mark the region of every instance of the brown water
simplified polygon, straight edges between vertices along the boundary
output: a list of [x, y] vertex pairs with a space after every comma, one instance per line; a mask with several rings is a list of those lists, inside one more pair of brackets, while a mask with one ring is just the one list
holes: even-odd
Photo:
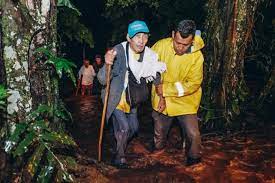
[[[249, 131], [245, 134], [241, 133], [232, 134], [225, 137], [214, 134], [202, 134], [202, 163], [187, 168], [184, 164], [185, 158], [182, 146], [180, 131], [176, 124], [170, 131], [167, 147], [164, 152], [157, 154], [153, 154], [149, 153], [148, 149], [152, 140], [153, 127], [152, 123], [150, 107], [143, 106], [140, 112], [140, 128], [138, 137], [132, 140], [129, 145], [127, 151], [127, 158], [131, 169], [123, 170], [119, 170], [109, 165], [111, 157], [111, 149], [112, 136], [107, 126], [104, 131], [103, 154], [103, 163], [98, 163], [91, 161], [80, 161], [78, 169], [75, 174], [77, 181], [83, 183], [89, 182], [94, 183], [98, 182], [137, 183], [180, 183], [184, 182], [215, 183], [232, 183], [275, 183], [275, 138], [274, 129], [272, 138], [266, 138], [261, 131]], [[97, 146], [102, 107], [98, 97], [94, 96], [86, 97], [77, 96], [66, 99], [69, 110], [73, 113], [74, 123], [71, 132], [83, 153], [82, 156], [91, 160], [97, 159]]]

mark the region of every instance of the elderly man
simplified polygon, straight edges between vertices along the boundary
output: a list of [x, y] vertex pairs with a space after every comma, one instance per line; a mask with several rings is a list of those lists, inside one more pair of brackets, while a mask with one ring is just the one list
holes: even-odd
[[[127, 41], [125, 41], [115, 46], [105, 54], [105, 65], [100, 70], [98, 74], [98, 78], [102, 85], [106, 85], [106, 65], [112, 65], [110, 92], [107, 109], [106, 119], [112, 118], [116, 143], [116, 155], [112, 162], [115, 167], [122, 168], [127, 168], [125, 153], [128, 141], [132, 138], [135, 133], [137, 133], [138, 128], [137, 109], [138, 105], [133, 105], [134, 98], [133, 98], [133, 93], [130, 94], [129, 84], [133, 79], [138, 84], [146, 85], [146, 83], [154, 80], [155, 85], [159, 84], [156, 79], [158, 75], [166, 70], [166, 67], [164, 63], [158, 62], [158, 58], [156, 53], [146, 46], [149, 36], [149, 30], [145, 22], [137, 20], [129, 24], [128, 28], [128, 32], [126, 36]], [[142, 94], [143, 90], [141, 91], [135, 91], [136, 94]], [[103, 91], [103, 96], [105, 95], [105, 91]]]

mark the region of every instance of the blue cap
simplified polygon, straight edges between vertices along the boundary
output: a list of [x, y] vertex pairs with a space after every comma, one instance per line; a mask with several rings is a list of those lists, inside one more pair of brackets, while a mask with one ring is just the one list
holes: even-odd
[[136, 21], [135, 21], [129, 24], [128, 29], [128, 34], [130, 38], [134, 37], [136, 34], [141, 32], [144, 33], [149, 33], [149, 30], [145, 22], [144, 21], [140, 21], [138, 20]]

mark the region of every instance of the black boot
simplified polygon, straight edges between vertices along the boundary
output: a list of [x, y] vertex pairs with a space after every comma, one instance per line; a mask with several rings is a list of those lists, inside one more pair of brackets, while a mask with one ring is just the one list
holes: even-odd
[[111, 162], [111, 165], [117, 168], [118, 169], [128, 169], [129, 167], [127, 163], [126, 164], [126, 159], [125, 158], [121, 158], [117, 159], [118, 158], [113, 158]]

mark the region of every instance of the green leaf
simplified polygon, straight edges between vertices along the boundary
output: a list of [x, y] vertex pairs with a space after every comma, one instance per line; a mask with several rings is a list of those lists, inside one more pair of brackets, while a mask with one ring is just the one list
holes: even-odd
[[7, 90], [3, 87], [5, 86], [0, 85], [0, 110], [6, 111], [6, 99], [8, 96]]
[[36, 53], [40, 52], [41, 53], [45, 54], [48, 58], [49, 59], [54, 57], [54, 54], [52, 53], [53, 52], [48, 49], [43, 47], [40, 47], [36, 49], [35, 52]]
[[38, 107], [35, 111], [31, 112], [30, 117], [34, 118], [35, 120], [37, 117], [41, 117], [42, 114], [46, 114], [50, 116], [51, 118], [53, 115], [53, 109], [52, 107], [47, 105], [42, 104], [38, 106]]
[[27, 126], [28, 126], [27, 124], [22, 122], [23, 123], [17, 123], [15, 127], [15, 129], [11, 135], [9, 136], [8, 141], [13, 141], [11, 142], [17, 143], [19, 141], [20, 137], [21, 134], [25, 131]]
[[65, 120], [68, 120], [67, 116], [65, 112], [61, 110], [57, 110], [56, 109], [55, 114], [58, 118]]
[[60, 103], [54, 111], [54, 115], [61, 119], [65, 120], [69, 120], [73, 121], [71, 113], [68, 111], [62, 102], [60, 102]]
[[5, 143], [5, 147], [4, 148], [7, 153], [10, 153], [11, 151], [15, 146], [19, 140], [20, 139], [20, 135], [24, 133], [26, 129], [27, 125], [26, 123], [18, 123], [17, 125], [16, 123], [15, 129], [12, 134], [9, 135]]
[[48, 59], [50, 60], [45, 61], [44, 64], [54, 65], [55, 64], [54, 60]]
[[49, 142], [58, 142], [62, 144], [68, 145], [72, 145], [75, 146], [76, 144], [72, 138], [64, 133], [50, 132], [43, 132], [45, 133], [41, 134], [41, 138]]
[[8, 97], [8, 95], [7, 91], [2, 84], [1, 86], [0, 84], [0, 99], [6, 99], [4, 98]]
[[36, 173], [39, 166], [39, 164], [43, 155], [45, 150], [45, 146], [42, 144], [40, 144], [36, 149], [35, 151], [30, 158], [28, 163], [27, 166], [27, 170], [30, 174], [33, 177]]
[[78, 67], [71, 61], [67, 59], [55, 56], [55, 54], [51, 51], [45, 48], [41, 47], [36, 50], [36, 52], [40, 52], [44, 54], [48, 57], [48, 60], [45, 61], [44, 64], [53, 65], [55, 68], [56, 72], [60, 79], [62, 76], [63, 72], [70, 78], [75, 86], [76, 86], [76, 79], [74, 75], [73, 68], [74, 68]]
[[24, 153], [27, 152], [28, 148], [29, 145], [32, 144], [35, 139], [36, 136], [34, 132], [32, 131], [28, 133], [23, 140], [24, 141], [21, 141], [15, 150], [13, 154], [15, 155], [13, 156], [20, 156]]
[[44, 120], [37, 120], [39, 121], [35, 121], [35, 122], [31, 124], [31, 128], [35, 131], [39, 131], [43, 130], [48, 129], [48, 125], [49, 123]]
[[74, 73], [72, 69], [72, 68], [76, 68], [76, 65], [72, 62], [66, 59], [62, 58], [56, 57], [54, 63], [55, 63], [54, 65], [57, 73], [60, 79], [62, 77], [62, 73], [65, 72], [65, 73], [73, 82], [75, 86], [76, 84], [76, 79], [74, 75]]

